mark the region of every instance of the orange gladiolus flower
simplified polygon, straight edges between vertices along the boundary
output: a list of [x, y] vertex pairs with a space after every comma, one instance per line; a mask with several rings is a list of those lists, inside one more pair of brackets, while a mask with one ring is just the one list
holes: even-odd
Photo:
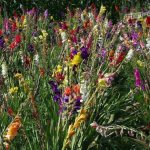
[[77, 83], [77, 85], [74, 85], [73, 88], [72, 88], [74, 93], [79, 94], [80, 92], [80, 87]]
[[6, 132], [4, 136], [5, 141], [10, 141], [14, 139], [14, 138], [17, 134], [19, 129], [20, 129], [21, 125], [20, 117], [18, 116], [16, 116], [13, 121], [8, 127]]
[[66, 87], [64, 93], [64, 94], [68, 96], [71, 95], [71, 91], [72, 92], [70, 87]]

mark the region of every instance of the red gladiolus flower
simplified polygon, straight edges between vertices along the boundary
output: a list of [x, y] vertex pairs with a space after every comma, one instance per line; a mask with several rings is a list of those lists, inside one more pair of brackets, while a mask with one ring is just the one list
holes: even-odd
[[150, 17], [149, 15], [146, 19], [147, 26], [150, 26]]
[[29, 67], [31, 63], [31, 58], [29, 56], [25, 56], [24, 55], [23, 60], [25, 67]]
[[14, 49], [17, 45], [17, 43], [15, 41], [11, 43], [9, 47], [12, 49]]
[[1, 29], [0, 30], [0, 35], [1, 37], [3, 33]]
[[15, 10], [13, 14], [15, 19], [19, 17], [18, 16]]
[[115, 9], [118, 13], [119, 11], [119, 6], [115, 5]]
[[56, 73], [55, 76], [56, 81], [59, 82], [63, 81], [65, 77], [64, 76], [62, 73]]
[[117, 64], [121, 63], [123, 60], [126, 54], [125, 52], [121, 52], [117, 58], [116, 63]]
[[16, 35], [15, 39], [16, 43], [20, 43], [21, 41], [21, 36], [20, 35]]
[[16, 23], [14, 22], [12, 25], [12, 32], [16, 31], [17, 27]]

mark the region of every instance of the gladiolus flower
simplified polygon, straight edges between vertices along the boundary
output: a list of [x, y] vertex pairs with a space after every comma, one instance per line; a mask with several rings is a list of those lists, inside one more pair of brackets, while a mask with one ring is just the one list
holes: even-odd
[[134, 50], [132, 49], [130, 49], [127, 54], [126, 57], [126, 58], [128, 61], [132, 59], [130, 58], [132, 58], [134, 54]]
[[4, 37], [0, 37], [0, 48], [4, 48], [5, 40], [2, 38]]
[[115, 9], [118, 13], [119, 11], [119, 6], [115, 5]]
[[66, 87], [64, 91], [64, 94], [67, 96], [71, 95], [72, 92], [70, 87]]
[[82, 109], [80, 112], [79, 116], [75, 119], [74, 128], [79, 128], [80, 124], [85, 121], [87, 117], [86, 110]]
[[2, 36], [3, 32], [0, 28], [0, 36]]
[[18, 92], [18, 87], [14, 87], [10, 89], [9, 90], [9, 94], [13, 94]]
[[62, 31], [62, 29], [60, 29], [61, 39], [62, 37], [62, 42], [63, 44], [66, 40], [67, 42], [67, 36], [66, 32]]
[[5, 61], [4, 63], [3, 61], [2, 66], [2, 74], [5, 78], [8, 74], [8, 69]]
[[20, 43], [21, 41], [21, 36], [20, 35], [16, 35], [15, 40], [16, 43]]
[[11, 43], [9, 47], [12, 49], [14, 49], [17, 45], [17, 43], [15, 41]]
[[145, 65], [145, 63], [139, 60], [137, 60], [137, 64], [141, 67], [144, 67]]
[[100, 9], [99, 15], [100, 14], [101, 15], [105, 13], [106, 9], [106, 7], [102, 5]]
[[12, 32], [16, 31], [17, 27], [16, 23], [15, 21], [12, 25]]
[[75, 133], [73, 126], [74, 125], [70, 125], [68, 131], [68, 133], [67, 138], [71, 138]]
[[146, 23], [148, 27], [149, 26], [150, 28], [150, 17], [149, 15], [146, 19]]
[[80, 51], [79, 53], [78, 51], [77, 55], [75, 55], [71, 61], [71, 65], [76, 65], [80, 64], [82, 60], [81, 55]]
[[135, 82], [136, 87], [141, 87], [139, 88], [144, 89], [144, 87], [143, 87], [141, 79], [139, 70], [137, 68], [134, 70]]
[[22, 80], [23, 76], [21, 73], [17, 73], [16, 72], [15, 77], [20, 80], [21, 78]]
[[73, 86], [73, 91], [74, 93], [79, 94], [80, 92], [80, 86], [78, 84]]
[[98, 79], [98, 85], [101, 87], [108, 87], [109, 86], [107, 81], [106, 78], [101, 78], [103, 79]]
[[48, 9], [46, 9], [44, 13], [44, 17], [47, 18], [48, 16]]
[[17, 134], [19, 129], [20, 129], [21, 125], [20, 117], [18, 116], [16, 116], [13, 121], [8, 127], [6, 133], [4, 134], [4, 138], [6, 141], [10, 141], [14, 139], [14, 138]]

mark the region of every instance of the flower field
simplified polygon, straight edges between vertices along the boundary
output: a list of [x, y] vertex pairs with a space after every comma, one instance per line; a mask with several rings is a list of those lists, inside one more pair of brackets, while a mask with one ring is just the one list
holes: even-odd
[[109, 19], [106, 11], [106, 7], [102, 5], [99, 11], [93, 4], [84, 10], [78, 8], [73, 11], [68, 10], [63, 21], [56, 21], [49, 14], [47, 9], [44, 13], [40, 13], [33, 9], [25, 12], [21, 15], [15, 13], [12, 17], [0, 17], [0, 150], [84, 150], [146, 150], [150, 149], [150, 19], [149, 15], [145, 15], [135, 18], [130, 15], [126, 15], [115, 24]]

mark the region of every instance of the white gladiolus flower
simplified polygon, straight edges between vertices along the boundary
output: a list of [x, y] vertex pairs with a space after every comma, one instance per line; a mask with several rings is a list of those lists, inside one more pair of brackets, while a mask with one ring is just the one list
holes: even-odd
[[147, 38], [146, 41], [147, 41], [146, 48], [150, 50], [150, 39]]
[[88, 17], [89, 15], [90, 20], [94, 20], [94, 17], [92, 13], [90, 13], [92, 12], [88, 13]]
[[134, 51], [135, 50], [131, 49], [127, 52], [129, 53], [126, 55], [126, 60], [129, 60], [127, 61], [131, 60], [132, 56], [133, 58]]
[[34, 55], [34, 60], [35, 64], [37, 64], [38, 66], [39, 60], [39, 55], [37, 54]]
[[84, 23], [85, 17], [84, 19], [84, 14], [82, 12], [81, 17], [81, 19]]
[[80, 91], [82, 95], [82, 100], [85, 101], [88, 95], [87, 88], [87, 82], [84, 80], [83, 80], [80, 85]]
[[22, 50], [21, 52], [20, 50], [19, 53], [21, 58], [21, 62], [24, 63], [23, 54]]
[[61, 34], [62, 42], [63, 44], [66, 40], [67, 42], [67, 34], [63, 31], [61, 31]]
[[121, 36], [119, 37], [120, 41], [123, 41], [125, 39]]
[[8, 69], [5, 61], [4, 63], [3, 61], [2, 66], [2, 74], [5, 78], [8, 74]]

